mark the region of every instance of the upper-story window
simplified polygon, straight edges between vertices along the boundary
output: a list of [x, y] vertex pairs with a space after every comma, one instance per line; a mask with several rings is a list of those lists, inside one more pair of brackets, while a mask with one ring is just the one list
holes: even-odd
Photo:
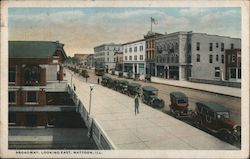
[[137, 55], [134, 55], [134, 60], [137, 60]]
[[140, 46], [140, 51], [143, 51], [143, 46]]
[[216, 57], [216, 61], [219, 61], [219, 55], [217, 53]]
[[232, 63], [235, 62], [235, 56], [236, 55], [232, 54]]
[[209, 51], [213, 51], [213, 43], [209, 43]]
[[131, 53], [132, 52], [132, 48], [129, 48], [129, 52]]
[[231, 43], [231, 49], [234, 49], [234, 45], [235, 44]]
[[140, 55], [140, 60], [143, 60], [143, 55]]
[[197, 42], [196, 45], [196, 50], [199, 51], [200, 49], [200, 42]]
[[26, 103], [37, 103], [38, 100], [36, 99], [38, 99], [37, 94], [37, 92], [33, 91], [28, 91], [27, 94], [26, 99]]
[[10, 67], [9, 70], [9, 83], [15, 83], [16, 79], [16, 67]]
[[109, 52], [107, 52], [107, 55], [109, 55]]
[[200, 54], [197, 54], [196, 57], [196, 61], [199, 62], [200, 62]]
[[24, 85], [38, 85], [40, 81], [40, 70], [38, 66], [28, 66], [24, 68]]
[[127, 61], [127, 56], [125, 56], [125, 61]]
[[221, 43], [221, 51], [224, 51], [224, 43]]
[[220, 47], [219, 46], [219, 43], [216, 43], [216, 48]]
[[137, 52], [137, 47], [134, 47], [134, 52]]
[[125, 53], [127, 53], [127, 47], [125, 50]]
[[179, 48], [179, 46], [177, 42], [175, 45], [175, 50], [178, 50]]
[[213, 55], [209, 55], [209, 63], [213, 63]]
[[224, 55], [221, 55], [221, 63], [224, 63]]
[[10, 104], [15, 104], [16, 102], [16, 92], [14, 91], [9, 91], [9, 100], [8, 100]]
[[129, 60], [131, 61], [132, 60], [132, 56], [129, 56]]

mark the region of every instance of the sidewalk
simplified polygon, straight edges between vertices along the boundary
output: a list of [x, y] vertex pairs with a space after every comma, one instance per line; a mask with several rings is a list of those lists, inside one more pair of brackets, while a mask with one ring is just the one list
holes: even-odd
[[222, 94], [230, 96], [237, 97], [241, 98], [241, 90], [240, 88], [236, 88], [223, 86], [209, 84], [197, 83], [187, 81], [173, 80], [168, 80], [156, 77], [151, 77], [151, 81], [155, 83], [165, 84], [174, 86], [183, 87], [187, 88], [200, 90], [215, 93]]
[[[162, 112], [140, 102], [140, 113], [135, 116], [134, 109], [134, 99], [110, 89], [96, 84], [92, 93], [91, 115], [101, 126], [105, 133], [118, 150], [184, 150], [237, 150], [237, 148], [214, 137], [181, 121], [178, 120]], [[73, 76], [72, 82], [76, 87], [76, 94], [83, 104], [86, 110], [89, 110], [89, 106], [90, 84], [80, 80], [79, 76]], [[70, 84], [70, 74], [67, 70], [66, 77]]]

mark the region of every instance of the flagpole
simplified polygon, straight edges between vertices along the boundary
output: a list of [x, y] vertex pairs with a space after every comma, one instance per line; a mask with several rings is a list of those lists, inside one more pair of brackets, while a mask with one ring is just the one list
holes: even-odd
[[151, 20], [151, 33], [152, 31], [152, 16], [150, 22]]

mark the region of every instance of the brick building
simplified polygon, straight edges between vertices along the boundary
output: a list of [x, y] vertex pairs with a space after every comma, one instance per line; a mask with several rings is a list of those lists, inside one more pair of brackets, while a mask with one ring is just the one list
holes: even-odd
[[62, 64], [66, 58], [66, 54], [63, 48], [64, 45], [58, 42], [42, 41], [9, 41], [9, 122], [11, 125], [24, 126], [45, 126], [54, 118], [52, 113], [57, 113], [62, 111], [62, 105], [72, 105], [72, 102], [66, 100], [67, 93], [66, 88], [66, 83], [63, 79], [64, 74]]

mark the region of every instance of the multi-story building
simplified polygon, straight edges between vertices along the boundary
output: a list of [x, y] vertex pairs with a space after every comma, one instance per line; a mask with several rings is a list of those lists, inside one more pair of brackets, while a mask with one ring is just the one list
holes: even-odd
[[177, 33], [166, 34], [157, 38], [156, 41], [156, 47], [157, 51], [156, 56], [156, 76], [169, 79], [174, 79], [187, 80], [191, 79], [196, 80], [223, 80], [225, 72], [225, 63], [224, 65], [225, 57], [225, 49], [234, 48], [241, 48], [241, 40], [238, 38], [234, 38], [223, 36], [214, 35], [210, 35], [203, 33], [181, 32], [175, 32]]
[[228, 80], [232, 82], [241, 82], [241, 49], [227, 49], [225, 52], [225, 66], [226, 80]]
[[87, 61], [87, 56], [90, 54], [81, 54], [77, 53], [79, 54], [74, 54], [74, 57], [78, 59], [79, 60], [79, 64], [84, 65], [86, 65]]
[[86, 65], [90, 67], [94, 67], [94, 58], [93, 54], [89, 54], [87, 57], [87, 60]]
[[63, 48], [64, 45], [58, 42], [42, 41], [10, 41], [9, 44], [9, 123], [20, 126], [45, 126], [49, 123], [53, 122], [55, 117], [55, 113], [59, 113], [65, 111], [75, 110], [75, 107], [70, 107], [75, 104], [69, 99], [67, 92], [67, 83], [63, 79], [64, 76], [62, 64], [67, 57]]
[[133, 72], [133, 78], [135, 74], [140, 74], [140, 78], [143, 79], [145, 75], [145, 68], [146, 70], [145, 61], [145, 40], [143, 39], [135, 41], [134, 41], [123, 44], [123, 54], [124, 68], [124, 72]]
[[114, 60], [116, 64], [115, 69], [115, 70], [119, 71], [123, 71], [123, 52], [115, 52], [114, 55]]
[[155, 41], [156, 37], [162, 36], [163, 34], [153, 32], [149, 31], [144, 37], [145, 41], [145, 53], [146, 57], [145, 55], [146, 67], [146, 74], [149, 74], [153, 76], [155, 75], [155, 51], [156, 53], [155, 48]]
[[102, 67], [109, 70], [115, 68], [114, 53], [122, 50], [122, 45], [120, 44], [108, 43], [110, 44], [104, 44], [94, 47], [94, 54], [95, 66], [98, 67]]

